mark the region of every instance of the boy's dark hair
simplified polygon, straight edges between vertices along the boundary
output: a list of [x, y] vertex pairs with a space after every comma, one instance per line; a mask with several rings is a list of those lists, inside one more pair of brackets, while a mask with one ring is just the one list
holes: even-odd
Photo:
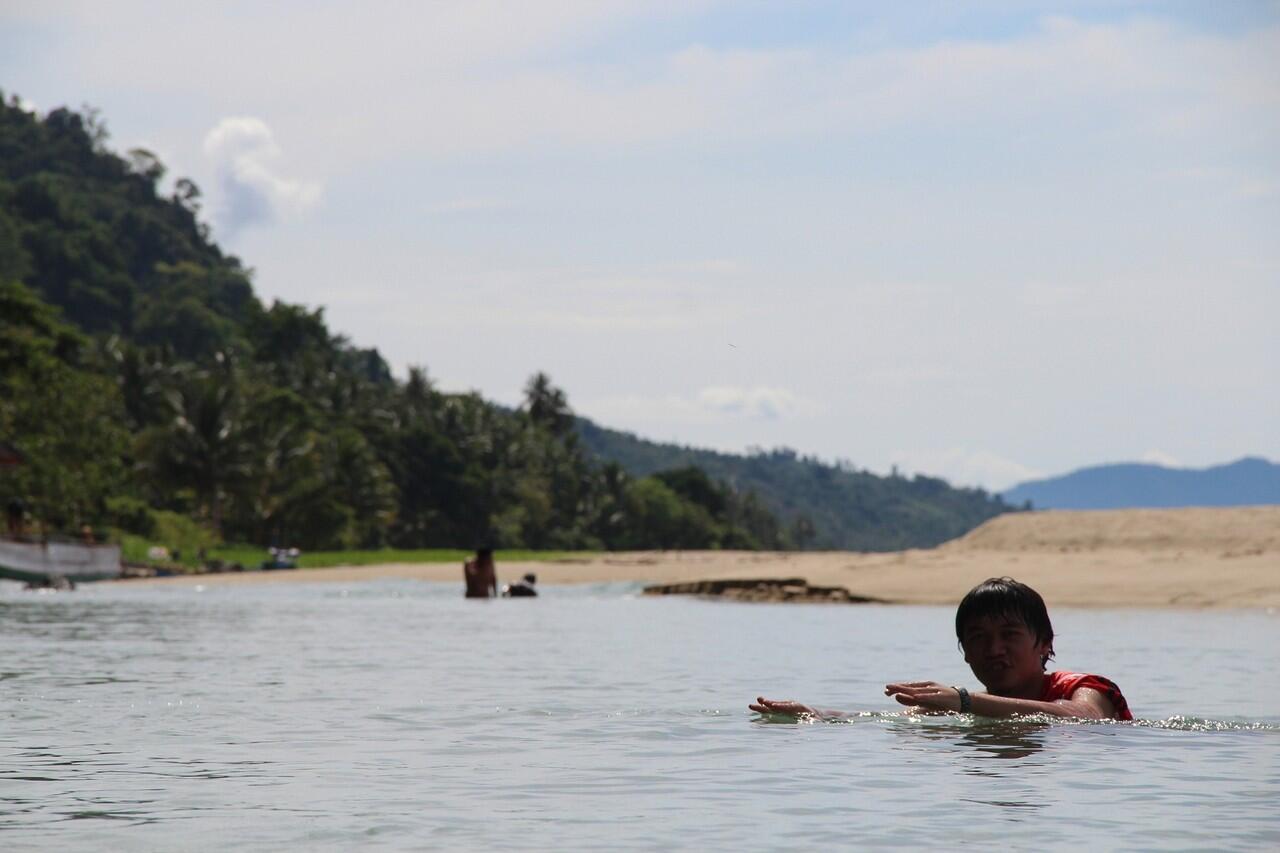
[[964, 627], [974, 619], [990, 616], [1002, 616], [1015, 618], [1023, 622], [1039, 642], [1048, 644], [1049, 650], [1042, 660], [1042, 667], [1054, 655], [1052, 647], [1054, 633], [1043, 599], [1034, 589], [1009, 577], [989, 578], [969, 591], [960, 603], [956, 613], [955, 627], [958, 640], [962, 645]]

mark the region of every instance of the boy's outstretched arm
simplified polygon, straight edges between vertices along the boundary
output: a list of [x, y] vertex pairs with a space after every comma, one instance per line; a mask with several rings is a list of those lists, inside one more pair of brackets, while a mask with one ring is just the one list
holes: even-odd
[[[1115, 708], [1107, 697], [1097, 690], [1082, 687], [1076, 690], [1070, 698], [1049, 702], [1000, 696], [981, 692], [970, 694], [972, 714], [988, 717], [1004, 717], [1035, 714], [1091, 719], [1106, 719], [1116, 717]], [[884, 692], [903, 705], [912, 705], [935, 711], [961, 711], [960, 693], [956, 688], [929, 681], [888, 684]]]

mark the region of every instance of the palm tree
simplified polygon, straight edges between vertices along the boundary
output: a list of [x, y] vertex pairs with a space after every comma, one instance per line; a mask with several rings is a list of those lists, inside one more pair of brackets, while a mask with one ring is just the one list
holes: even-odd
[[565, 393], [552, 385], [549, 376], [541, 371], [531, 377], [525, 388], [525, 410], [532, 421], [547, 428], [553, 435], [561, 436], [571, 429], [573, 419]]
[[166, 412], [165, 422], [150, 432], [146, 442], [159, 473], [174, 486], [191, 488], [208, 509], [211, 525], [216, 535], [221, 537], [224, 502], [228, 495], [249, 478], [251, 443], [248, 439], [245, 408], [240, 392], [237, 373], [227, 357], [219, 353], [217, 366], [211, 370], [189, 370], [180, 375], [163, 396]]

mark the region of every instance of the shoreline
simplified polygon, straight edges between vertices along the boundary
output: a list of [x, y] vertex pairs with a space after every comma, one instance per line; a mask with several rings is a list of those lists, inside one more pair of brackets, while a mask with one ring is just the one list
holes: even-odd
[[[540, 588], [589, 583], [679, 584], [703, 581], [803, 579], [812, 586], [842, 587], [852, 595], [878, 599], [886, 604], [954, 606], [968, 589], [988, 577], [1010, 575], [1038, 589], [1052, 607], [1217, 609], [1221, 608], [1280, 609], [1280, 558], [1273, 554], [1223, 560], [1210, 555], [1181, 555], [1164, 560], [1117, 550], [1078, 555], [954, 556], [931, 551], [872, 554], [845, 552], [628, 552], [601, 559], [562, 562], [511, 562], [498, 565], [499, 584], [514, 582], [527, 572], [535, 572]], [[112, 585], [244, 586], [287, 583], [349, 583], [393, 579], [455, 584], [462, 595], [462, 565], [392, 563], [315, 569], [204, 574], [106, 581]]]
[[[1051, 607], [1208, 609], [1219, 608], [1280, 609], [1280, 506], [1219, 509], [1136, 510], [1081, 512], [1050, 511], [1001, 515], [961, 538], [932, 549], [883, 553], [695, 551], [625, 552], [537, 562], [515, 561], [498, 564], [499, 583], [513, 582], [529, 571], [537, 574], [540, 587], [586, 583], [690, 584], [697, 582], [802, 579], [813, 587], [842, 587], [850, 596], [874, 599], [890, 604], [954, 606], [970, 588], [988, 577], [1009, 575], [1038, 589]], [[249, 585], [263, 583], [350, 583], [389, 578], [454, 583], [462, 593], [462, 564], [387, 564], [279, 571], [209, 574], [106, 582], [159, 585]]]

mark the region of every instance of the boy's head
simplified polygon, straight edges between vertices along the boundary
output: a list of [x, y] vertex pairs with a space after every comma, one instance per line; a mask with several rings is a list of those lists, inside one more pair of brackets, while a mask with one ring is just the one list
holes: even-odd
[[955, 626], [958, 640], [968, 662], [981, 680], [1013, 681], [1043, 672], [1047, 661], [1053, 657], [1053, 630], [1044, 601], [1034, 589], [1007, 577], [988, 579], [969, 591], [957, 609]]

